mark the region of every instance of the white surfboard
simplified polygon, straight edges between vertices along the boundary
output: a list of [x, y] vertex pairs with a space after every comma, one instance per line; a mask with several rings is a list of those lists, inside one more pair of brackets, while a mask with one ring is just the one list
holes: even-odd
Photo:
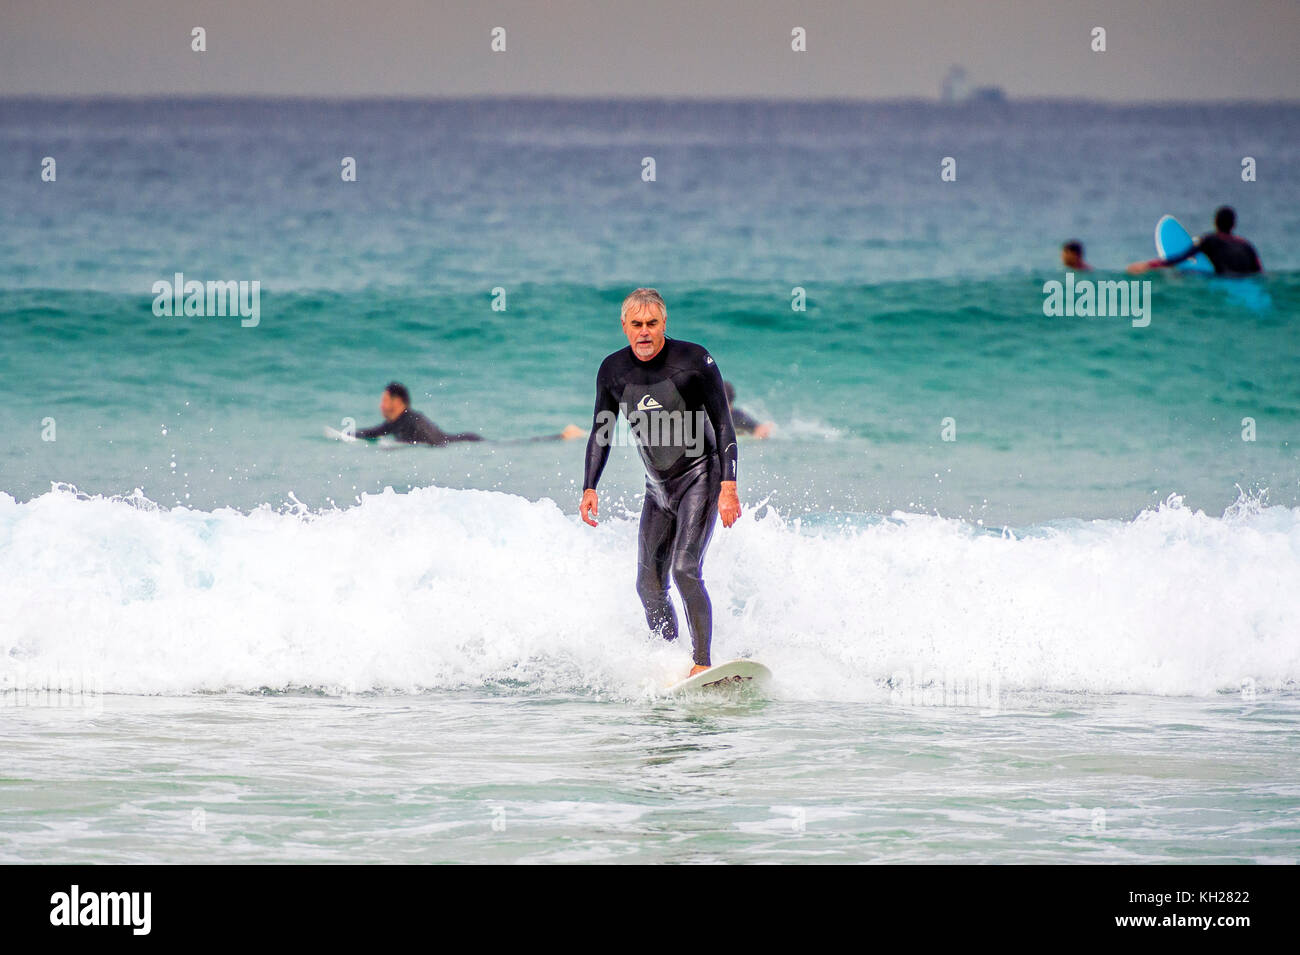
[[417, 445], [394, 441], [389, 438], [381, 438], [377, 442], [358, 439], [354, 434], [350, 434], [331, 427], [327, 426], [323, 429], [325, 437], [345, 443], [353, 443], [375, 448], [379, 450], [388, 451], [417, 447]]
[[773, 673], [764, 665], [752, 659], [738, 659], [711, 667], [694, 676], [688, 677], [666, 688], [664, 694], [673, 696], [694, 691], [714, 691], [722, 689], [744, 689], [756, 687], [768, 683], [771, 679]]

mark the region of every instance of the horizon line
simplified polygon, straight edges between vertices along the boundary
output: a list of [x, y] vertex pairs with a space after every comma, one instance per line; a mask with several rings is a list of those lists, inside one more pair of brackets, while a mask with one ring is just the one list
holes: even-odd
[[363, 93], [356, 94], [227, 92], [141, 93], [80, 93], [0, 92], [0, 101], [191, 101], [331, 102], [337, 103], [392, 102], [465, 102], [498, 101], [594, 103], [624, 102], [631, 103], [714, 104], [720, 105], [746, 103], [779, 105], [800, 104], [823, 105], [923, 105], [959, 108], [996, 108], [1004, 105], [1069, 104], [1112, 107], [1247, 107], [1274, 106], [1300, 107], [1300, 97], [1288, 99], [1194, 99], [1126, 100], [1063, 96], [1034, 96], [1018, 97], [1007, 94], [996, 100], [973, 98], [951, 101], [937, 97], [917, 96], [895, 97], [814, 96], [806, 97], [735, 94], [700, 95], [523, 93], [473, 93], [451, 94]]

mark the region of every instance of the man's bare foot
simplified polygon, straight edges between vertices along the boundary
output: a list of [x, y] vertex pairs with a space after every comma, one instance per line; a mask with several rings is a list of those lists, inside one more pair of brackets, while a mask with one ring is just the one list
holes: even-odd
[[690, 672], [689, 676], [693, 676], [706, 670], [711, 667], [707, 665], [697, 665], [699, 664], [693, 666]]

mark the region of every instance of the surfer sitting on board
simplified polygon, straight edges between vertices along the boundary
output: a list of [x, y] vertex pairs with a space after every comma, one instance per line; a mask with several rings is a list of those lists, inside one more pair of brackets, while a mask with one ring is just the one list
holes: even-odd
[[1145, 262], [1136, 262], [1127, 267], [1129, 273], [1140, 273], [1152, 268], [1170, 267], [1203, 252], [1219, 275], [1242, 275], [1260, 273], [1262, 267], [1254, 246], [1242, 237], [1231, 234], [1236, 222], [1235, 212], [1231, 207], [1222, 206], [1215, 213], [1216, 232], [1203, 235], [1197, 238], [1190, 248], [1178, 255], [1165, 259], [1155, 259]]
[[597, 527], [598, 502], [597, 485], [609, 455], [619, 411], [627, 418], [647, 473], [645, 497], [640, 519], [637, 588], [650, 629], [670, 641], [677, 638], [677, 617], [668, 593], [669, 571], [681, 595], [693, 644], [693, 675], [709, 668], [712, 627], [711, 603], [702, 579], [702, 564], [717, 516], [730, 528], [742, 514], [737, 492], [737, 441], [721, 373], [710, 354], [700, 345], [666, 337], [666, 305], [657, 290], [642, 287], [632, 292], [622, 303], [621, 322], [630, 345], [604, 358], [597, 375], [593, 425], [587, 444], [580, 514], [585, 523]]
[[[485, 440], [474, 432], [450, 433], [442, 431], [426, 416], [410, 408], [410, 397], [408, 389], [398, 382], [390, 382], [381, 396], [380, 409], [386, 423], [370, 428], [357, 430], [354, 435], [356, 439], [371, 440], [390, 434], [399, 443], [420, 444], [441, 447], [454, 442], [479, 441]], [[574, 425], [569, 425], [559, 434], [547, 436], [533, 440], [567, 439], [579, 436], [584, 433]]]

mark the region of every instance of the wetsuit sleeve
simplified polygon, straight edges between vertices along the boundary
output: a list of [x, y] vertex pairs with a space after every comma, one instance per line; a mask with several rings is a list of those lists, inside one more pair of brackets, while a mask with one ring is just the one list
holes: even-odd
[[387, 421], [382, 424], [374, 427], [357, 430], [354, 435], [355, 439], [368, 440], [372, 440], [391, 433], [396, 426], [396, 421]]
[[413, 444], [425, 444], [437, 447], [445, 446], [449, 442], [450, 436], [442, 430], [426, 416], [408, 409], [399, 420], [405, 419], [405, 425], [397, 436], [402, 441]]
[[721, 467], [721, 481], [736, 481], [738, 466], [738, 445], [730, 407], [726, 395], [723, 378], [716, 364], [707, 355], [701, 373], [703, 380], [703, 404], [714, 430]]
[[618, 410], [618, 404], [612, 393], [606, 367], [602, 365], [597, 377], [593, 422], [586, 448], [583, 490], [596, 488], [607, 461], [612, 441], [614, 423]]
[[1165, 259], [1152, 259], [1147, 264], [1152, 267], [1172, 267], [1183, 261], [1191, 258], [1202, 251], [1202, 244], [1204, 236], [1196, 238], [1192, 245], [1186, 250], [1178, 255]]
[[472, 432], [443, 434], [444, 439], [443, 443], [462, 442], [474, 442], [486, 440], [482, 436]]
[[757, 420], [742, 410], [731, 406], [731, 415], [734, 427], [736, 431], [744, 433], [751, 433], [761, 424]]

